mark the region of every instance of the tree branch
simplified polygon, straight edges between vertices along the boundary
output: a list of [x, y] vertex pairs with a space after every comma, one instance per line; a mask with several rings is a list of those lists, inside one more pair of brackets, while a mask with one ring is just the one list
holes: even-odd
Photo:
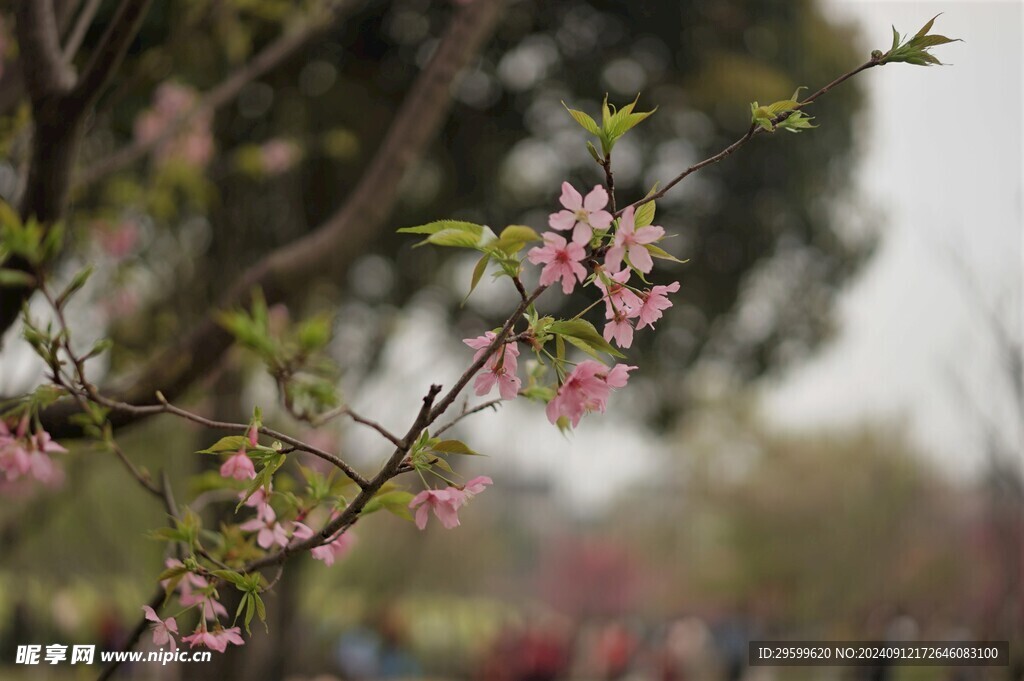
[[138, 32], [151, 0], [122, 0], [112, 20], [74, 89], [73, 96], [76, 109], [79, 114], [94, 104], [109, 83]]
[[[477, 0], [459, 9], [431, 58], [403, 102], [368, 170], [340, 209], [314, 231], [269, 254], [248, 269], [222, 299], [217, 309], [248, 305], [253, 289], [261, 288], [269, 305], [284, 300], [289, 292], [326, 273], [343, 271], [373, 238], [394, 205], [402, 176], [421, 158], [429, 143], [436, 138], [451, 103], [451, 89], [459, 73], [475, 56], [496, 25], [504, 0]], [[157, 389], [172, 400], [216, 365], [232, 343], [232, 337], [217, 323], [213, 309], [200, 324], [175, 345], [158, 354], [129, 382], [130, 387], [115, 394], [118, 401], [134, 404], [151, 404]], [[81, 432], [67, 418], [78, 410], [65, 402], [43, 413], [43, 422], [54, 437], [69, 437]], [[146, 414], [121, 412], [110, 416], [114, 427], [125, 425]]]
[[[123, 0], [83, 75], [76, 81], [70, 66], [62, 56], [58, 27], [52, 0], [24, 0], [18, 4], [18, 33], [22, 54], [21, 62], [25, 84], [32, 102], [33, 131], [28, 171], [19, 212], [22, 219], [34, 218], [47, 227], [63, 218], [73, 168], [75, 163], [85, 115], [106, 86], [135, 36], [151, 0]], [[14, 323], [24, 303], [33, 292], [33, 287], [23, 286], [0, 289], [0, 335]], [[29, 266], [22, 258], [14, 258], [4, 266], [27, 272]]]
[[35, 0], [31, 2], [19, 2], [16, 14], [17, 32], [25, 85], [35, 107], [40, 102], [67, 94], [74, 85], [74, 74], [69, 65], [63, 58], [60, 46], [59, 30], [52, 0]]
[[203, 95], [197, 105], [174, 118], [162, 133], [153, 139], [135, 141], [82, 170], [75, 184], [77, 189], [86, 187], [144, 158], [155, 149], [171, 140], [184, 129], [198, 116], [210, 114], [235, 99], [245, 86], [269, 72], [287, 59], [304, 46], [332, 30], [342, 18], [352, 13], [365, 0], [334, 0], [322, 11], [314, 12], [296, 29], [280, 36], [268, 45], [243, 67], [237, 70]]

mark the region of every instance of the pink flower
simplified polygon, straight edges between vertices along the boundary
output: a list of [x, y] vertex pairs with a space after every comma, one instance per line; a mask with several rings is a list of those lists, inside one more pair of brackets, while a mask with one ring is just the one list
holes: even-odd
[[26, 413], [20, 420], [13, 434], [7, 424], [0, 420], [0, 472], [4, 473], [6, 480], [13, 481], [26, 475], [30, 475], [40, 482], [50, 485], [59, 484], [63, 479], [63, 473], [47, 454], [66, 453], [66, 449], [51, 439], [49, 433], [44, 430], [39, 430], [33, 435], [28, 435], [29, 417]]
[[123, 221], [115, 227], [110, 227], [106, 222], [101, 222], [99, 228], [94, 230], [98, 241], [105, 253], [115, 260], [122, 260], [134, 251], [139, 241], [139, 228], [137, 223], [133, 220], [128, 219]]
[[292, 141], [280, 138], [268, 140], [259, 149], [263, 171], [268, 175], [278, 175], [291, 169], [299, 159], [300, 151], [297, 145]]
[[[204, 620], [214, 620], [220, 617], [227, 617], [226, 608], [215, 599], [211, 593], [206, 593], [210, 588], [208, 581], [200, 575], [190, 572], [186, 572], [177, 587], [179, 601], [183, 607], [199, 606]], [[185, 567], [181, 561], [174, 559], [166, 559], [165, 564], [166, 568]], [[161, 585], [166, 589], [169, 580], [162, 580]]]
[[282, 525], [276, 521], [276, 515], [269, 504], [265, 504], [257, 509], [257, 517], [238, 526], [241, 530], [249, 532], [257, 532], [257, 544], [265, 550], [276, 544], [283, 547], [287, 545], [288, 541], [287, 533]]
[[[260, 487], [243, 502], [245, 506], [257, 509], [258, 515], [263, 507], [268, 505], [271, 492], [268, 491], [266, 487]], [[246, 494], [245, 490], [239, 494], [239, 499], [243, 499]]]
[[604, 327], [603, 336], [605, 340], [610, 342], [614, 340], [620, 348], [630, 348], [633, 338], [633, 328], [629, 320], [629, 315], [625, 309], [620, 309]]
[[618, 272], [622, 265], [623, 257], [627, 255], [632, 266], [644, 273], [650, 272], [653, 267], [653, 260], [644, 245], [653, 243], [664, 237], [664, 229], [659, 226], [650, 226], [635, 228], [635, 209], [631, 206], [626, 208], [621, 217], [615, 233], [614, 244], [608, 251], [606, 255], [606, 265], [611, 272]]
[[[152, 108], [140, 113], [134, 123], [134, 134], [137, 141], [143, 144], [158, 143], [155, 156], [159, 162], [178, 160], [197, 168], [204, 167], [211, 159], [215, 149], [211, 131], [212, 115], [207, 111], [196, 112], [186, 124], [182, 124], [182, 118], [196, 106], [198, 97], [195, 90], [187, 86], [171, 82], [161, 84], [156, 90]], [[182, 126], [181, 130], [171, 135], [173, 126]]]
[[247, 438], [250, 446], [254, 448], [258, 446], [258, 428], [255, 423], [251, 424], [247, 432]]
[[549, 402], [546, 412], [550, 422], [555, 425], [560, 417], [568, 418], [574, 428], [578, 426], [579, 422], [584, 414], [593, 411], [604, 412], [611, 389], [624, 387], [628, 378], [628, 372], [637, 367], [617, 364], [610, 371], [605, 365], [593, 360], [587, 360], [578, 364], [559, 389], [555, 397]]
[[220, 468], [220, 476], [227, 478], [233, 478], [239, 480], [248, 480], [256, 478], [256, 472], [252, 462], [245, 452], [245, 448], [243, 446], [233, 455], [226, 460]]
[[637, 330], [649, 325], [653, 330], [653, 323], [661, 318], [664, 310], [672, 307], [672, 303], [668, 300], [667, 294], [677, 292], [680, 288], [679, 282], [675, 282], [666, 286], [656, 286], [642, 295], [642, 304], [638, 313], [639, 319]]
[[227, 645], [230, 643], [237, 645], [244, 645], [244, 640], [242, 639], [239, 627], [234, 627], [227, 629], [222, 629], [212, 632], [206, 631], [205, 624], [201, 624], [199, 628], [192, 635], [182, 638], [182, 642], [188, 642], [192, 648], [198, 646], [204, 646], [221, 653], [225, 652]]
[[[521, 381], [516, 375], [519, 350], [515, 343], [505, 343], [496, 351], [491, 359], [477, 376], [474, 383], [475, 392], [479, 397], [491, 392], [494, 386], [498, 386], [501, 399], [510, 400], [516, 397], [521, 386]], [[474, 357], [474, 362], [478, 360], [494, 340], [497, 335], [493, 332], [488, 332], [476, 338], [462, 340], [467, 346], [478, 350]]]
[[631, 270], [625, 269], [615, 273], [596, 277], [594, 283], [603, 293], [606, 306], [606, 318], [613, 319], [618, 312], [625, 312], [630, 319], [635, 316], [642, 303], [641, 298], [629, 288], [626, 285], [631, 275]]
[[429, 510], [433, 509], [435, 515], [446, 529], [452, 529], [460, 524], [457, 513], [458, 509], [465, 501], [463, 493], [452, 487], [441, 490], [423, 490], [410, 501], [409, 508], [416, 510], [415, 521], [418, 528], [424, 530], [427, 522]]
[[173, 616], [162, 621], [151, 606], [142, 606], [145, 613], [145, 619], [155, 624], [151, 627], [153, 634], [153, 643], [159, 646], [169, 645], [171, 652], [176, 650], [177, 646], [173, 635], [179, 634], [176, 621]]
[[464, 490], [465, 499], [463, 502], [467, 501], [484, 490], [486, 486], [494, 484], [491, 478], [487, 476], [478, 476], [466, 482], [464, 486]]
[[563, 182], [560, 200], [565, 209], [549, 216], [549, 226], [553, 229], [562, 231], [573, 230], [572, 241], [584, 245], [590, 241], [594, 229], [606, 229], [612, 224], [613, 216], [604, 210], [609, 200], [607, 191], [598, 184], [585, 198], [567, 182]]
[[546, 232], [543, 236], [546, 245], [542, 247], [534, 247], [526, 255], [532, 264], [545, 264], [539, 280], [541, 285], [548, 286], [561, 278], [563, 291], [567, 295], [573, 291], [577, 280], [581, 282], [587, 277], [587, 271], [580, 263], [586, 256], [584, 246], [578, 243], [567, 243], [563, 237], [552, 232]]
[[312, 549], [311, 554], [314, 559], [322, 561], [327, 566], [333, 565], [335, 561], [343, 557], [348, 554], [356, 542], [356, 536], [350, 531], [345, 531], [330, 542]]

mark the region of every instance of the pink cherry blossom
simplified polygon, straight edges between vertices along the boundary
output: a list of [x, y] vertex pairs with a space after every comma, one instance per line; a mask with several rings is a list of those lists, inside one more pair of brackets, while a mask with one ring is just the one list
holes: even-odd
[[[178, 584], [178, 599], [183, 607], [199, 606], [203, 619], [214, 620], [220, 617], [227, 617], [226, 608], [213, 597], [212, 593], [208, 593], [209, 583], [203, 576], [190, 572], [185, 572]], [[176, 559], [167, 559], [164, 564], [168, 568], [178, 568], [185, 567], [183, 563]], [[166, 590], [169, 580], [162, 580], [161, 584]]]
[[349, 530], [339, 535], [329, 543], [314, 548], [310, 552], [313, 558], [321, 561], [327, 566], [333, 565], [335, 561], [342, 558], [348, 554], [357, 541], [356, 535]]
[[654, 286], [650, 291], [645, 292], [642, 296], [642, 304], [638, 312], [639, 322], [637, 330], [649, 325], [653, 330], [654, 322], [661, 318], [664, 310], [672, 307], [672, 302], [668, 300], [667, 294], [679, 291], [680, 287], [679, 281], [671, 284]]
[[604, 209], [609, 201], [608, 192], [598, 184], [585, 198], [567, 182], [563, 182], [560, 200], [565, 209], [549, 216], [549, 226], [553, 229], [561, 231], [573, 230], [572, 242], [584, 245], [590, 241], [594, 229], [605, 230], [612, 224], [613, 216]]
[[422, 530], [426, 527], [429, 510], [433, 509], [435, 515], [446, 529], [452, 529], [460, 524], [457, 513], [458, 509], [465, 501], [462, 492], [454, 488], [450, 487], [443, 490], [424, 490], [414, 497], [409, 504], [409, 508], [416, 510], [415, 521], [418, 528]]
[[245, 452], [245, 448], [243, 446], [233, 455], [226, 460], [220, 468], [220, 476], [227, 478], [233, 478], [239, 480], [250, 480], [256, 478], [256, 472], [252, 462]]
[[300, 149], [295, 143], [286, 139], [276, 138], [267, 141], [259, 147], [261, 162], [263, 171], [270, 176], [279, 175], [291, 169], [300, 158]]
[[[197, 106], [198, 99], [196, 91], [192, 88], [178, 83], [165, 82], [156, 89], [152, 108], [141, 113], [134, 122], [134, 134], [137, 141], [143, 144], [156, 144], [155, 156], [159, 162], [178, 160], [194, 167], [201, 168], [208, 164], [213, 155], [212, 114], [207, 111], [194, 112], [185, 124], [182, 119]], [[174, 126], [180, 126], [181, 130], [175, 130]]]
[[476, 476], [465, 483], [464, 488], [465, 501], [470, 499], [484, 490], [486, 486], [494, 484], [491, 478], [487, 476]]
[[64, 453], [68, 451], [52, 439], [48, 432], [40, 429], [34, 435], [28, 435], [29, 417], [27, 413], [20, 419], [14, 433], [5, 422], [0, 421], [0, 469], [7, 481], [13, 481], [28, 475], [45, 484], [53, 486], [59, 484], [63, 479], [63, 473], [48, 455], [55, 453]]
[[182, 641], [190, 643], [190, 647], [203, 646], [221, 653], [225, 652], [228, 644], [244, 645], [244, 641], [241, 636], [241, 631], [239, 627], [234, 627], [226, 629], [221, 629], [211, 632], [206, 629], [205, 624], [201, 624], [200, 626], [192, 635], [182, 638]]
[[269, 501], [271, 493], [265, 486], [259, 488], [245, 500], [246, 491], [239, 493], [239, 499], [242, 500], [245, 506], [257, 509], [258, 515], [263, 507], [269, 505]]
[[154, 644], [161, 646], [168, 645], [171, 652], [175, 651], [177, 647], [174, 637], [178, 632], [177, 624], [174, 617], [170, 617], [162, 621], [152, 607], [148, 606], [142, 606], [145, 613], [145, 619], [154, 623], [152, 627], [153, 639]]
[[288, 535], [284, 528], [276, 519], [276, 515], [269, 504], [257, 507], [257, 517], [241, 524], [238, 528], [247, 532], [257, 532], [257, 543], [262, 549], [267, 549], [276, 544], [283, 547], [288, 544]]
[[120, 222], [116, 227], [112, 227], [106, 222], [100, 222], [94, 231], [98, 242], [105, 253], [115, 260], [122, 260], [134, 251], [139, 241], [139, 225], [133, 220], [127, 219]]
[[635, 209], [631, 206], [626, 208], [621, 217], [615, 233], [614, 245], [607, 251], [605, 264], [611, 272], [617, 272], [621, 269], [623, 258], [628, 255], [629, 260], [633, 267], [644, 273], [650, 272], [653, 267], [653, 260], [644, 245], [654, 243], [664, 236], [664, 229], [659, 226], [647, 226], [639, 228], [635, 228]]
[[539, 280], [541, 285], [548, 286], [561, 279], [563, 292], [567, 295], [571, 293], [575, 287], [577, 279], [580, 283], [587, 277], [587, 270], [579, 263], [585, 258], [586, 254], [584, 246], [576, 242], [569, 243], [561, 236], [552, 232], [547, 232], [542, 235], [545, 243], [545, 247], [534, 247], [528, 252], [527, 257], [532, 264], [545, 264]]
[[255, 423], [250, 425], [246, 435], [249, 445], [254, 448], [258, 446], [258, 428]]
[[611, 389], [624, 387], [628, 378], [628, 372], [637, 367], [617, 364], [610, 371], [605, 365], [593, 360], [587, 360], [578, 364], [559, 389], [555, 397], [549, 402], [546, 412], [550, 422], [554, 424], [562, 417], [568, 418], [573, 428], [577, 427], [583, 415], [593, 411], [604, 412]]
[[594, 283], [602, 292], [606, 307], [606, 318], [611, 319], [620, 311], [626, 312], [628, 317], [633, 318], [642, 303], [641, 298], [626, 285], [632, 273], [628, 268], [615, 273], [607, 274], [595, 278]]
[[[516, 375], [519, 350], [514, 342], [504, 344], [485, 365], [477, 376], [474, 383], [475, 392], [479, 397], [490, 393], [495, 385], [498, 386], [501, 399], [510, 400], [516, 397], [521, 386], [521, 381]], [[483, 336], [462, 340], [467, 346], [478, 350], [474, 357], [474, 362], [479, 359], [494, 340], [497, 335], [493, 332], [487, 332]]]
[[629, 318], [628, 312], [624, 309], [620, 309], [613, 316], [611, 320], [606, 323], [603, 333], [605, 340], [611, 342], [613, 339], [620, 348], [629, 348], [633, 340], [633, 328]]

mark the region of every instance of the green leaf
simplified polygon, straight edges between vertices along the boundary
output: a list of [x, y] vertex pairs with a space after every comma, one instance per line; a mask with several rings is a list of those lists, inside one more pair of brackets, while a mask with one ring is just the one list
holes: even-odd
[[431, 446], [431, 450], [435, 452], [446, 454], [473, 455], [479, 455], [479, 453], [471, 449], [464, 443], [458, 440], [445, 440]]
[[542, 240], [541, 237], [536, 231], [529, 227], [524, 225], [508, 225], [501, 233], [495, 246], [508, 254], [515, 254], [524, 246], [528, 243]]
[[412, 521], [412, 515], [408, 507], [408, 505], [414, 496], [410, 492], [395, 490], [378, 494], [369, 501], [362, 510], [361, 515], [366, 515], [384, 509], [398, 516]]
[[484, 254], [474, 268], [472, 275], [470, 288], [463, 302], [472, 294], [482, 277], [490, 261], [491, 255], [489, 254]]
[[653, 244], [645, 244], [645, 247], [653, 257], [678, 263], [686, 263], [686, 260], [681, 260], [677, 258], [661, 248]]
[[166, 569], [157, 576], [157, 581], [160, 582], [177, 577], [182, 577], [184, 574], [189, 572], [188, 568], [183, 565], [179, 565]]
[[[592, 346], [585, 341], [575, 337], [558, 335], [556, 337], [558, 341], [562, 341], [563, 338], [574, 346], [596, 359], [600, 360], [602, 359], [600, 353]], [[564, 356], [564, 345], [563, 347], [563, 358]]]
[[594, 119], [584, 112], [570, 108], [562, 101], [563, 106], [577, 123], [588, 132], [594, 135], [600, 135], [600, 129]]
[[[635, 212], [634, 223], [636, 228], [648, 226], [652, 224], [656, 213], [655, 201], [648, 201], [637, 208]], [[648, 192], [648, 196], [655, 192], [656, 188]]]
[[92, 266], [89, 266], [77, 273], [76, 275], [64, 290], [58, 297], [55, 302], [57, 308], [62, 308], [68, 299], [83, 287], [93, 272]]
[[227, 452], [234, 452], [241, 448], [245, 448], [248, 443], [247, 436], [242, 435], [238, 436], [228, 436], [222, 438], [209, 448], [200, 450], [196, 453], [211, 454], [215, 454]]
[[247, 582], [245, 576], [232, 570], [216, 570], [212, 572], [213, 575], [238, 587], [244, 587]]
[[468, 232], [478, 235], [482, 233], [484, 228], [482, 225], [464, 221], [448, 220], [438, 220], [422, 225], [411, 227], [401, 228], [397, 230], [398, 233], [421, 234], [432, 235], [445, 230], [450, 230]]
[[594, 348], [616, 357], [624, 357], [624, 355], [613, 347], [601, 336], [590, 322], [582, 319], [554, 321], [548, 328], [548, 332], [563, 336], [571, 343], [575, 339], [583, 341]]
[[32, 274], [19, 270], [7, 268], [0, 268], [0, 287], [31, 287], [35, 285], [36, 279]]
[[942, 14], [940, 13], [931, 18], [915, 35], [914, 38], [920, 38], [927, 35], [933, 25], [936, 18]]

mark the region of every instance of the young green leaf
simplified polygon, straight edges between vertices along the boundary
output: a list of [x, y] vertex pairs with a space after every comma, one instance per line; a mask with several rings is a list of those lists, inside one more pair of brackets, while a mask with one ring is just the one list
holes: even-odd
[[562, 105], [576, 122], [588, 132], [594, 135], [600, 135], [600, 129], [595, 121], [589, 115], [584, 112], [569, 108], [562, 100]]

